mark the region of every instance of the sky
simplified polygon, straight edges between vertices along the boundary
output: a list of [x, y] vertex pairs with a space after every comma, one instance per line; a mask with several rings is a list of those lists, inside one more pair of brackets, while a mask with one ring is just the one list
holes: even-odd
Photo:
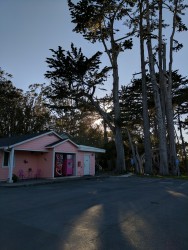
[[[0, 67], [8, 73], [13, 75], [12, 81], [15, 86], [26, 91], [30, 84], [48, 82], [48, 80], [43, 77], [47, 69], [48, 70], [46, 62], [45, 63], [46, 58], [51, 56], [49, 49], [57, 49], [60, 45], [66, 50], [70, 49], [71, 41], [78, 47], [82, 47], [82, 48], [86, 56], [90, 56], [98, 50], [102, 50], [102, 47], [98, 44], [94, 45], [87, 41], [79, 34], [72, 32], [74, 26], [71, 22], [71, 18], [69, 12], [66, 0], [0, 0]], [[132, 78], [133, 73], [140, 72], [139, 59], [139, 47], [137, 42], [131, 51], [126, 51], [124, 55], [121, 56], [119, 61], [120, 73], [120, 85], [128, 84]], [[188, 52], [188, 32], [184, 33], [179, 37], [185, 46], [175, 57], [174, 69], [179, 69], [179, 72], [185, 76], [188, 75], [188, 68], [187, 64]], [[111, 89], [111, 83], [109, 80], [107, 84], [107, 89]], [[108, 63], [106, 57], [103, 57], [103, 64]], [[188, 27], [188, 14], [184, 20]]]

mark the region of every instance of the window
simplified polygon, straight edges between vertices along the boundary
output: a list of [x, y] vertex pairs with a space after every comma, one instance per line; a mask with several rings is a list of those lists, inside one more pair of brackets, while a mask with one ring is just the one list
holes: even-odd
[[4, 167], [8, 167], [9, 157], [10, 152], [6, 151], [4, 151], [4, 156], [3, 165]]

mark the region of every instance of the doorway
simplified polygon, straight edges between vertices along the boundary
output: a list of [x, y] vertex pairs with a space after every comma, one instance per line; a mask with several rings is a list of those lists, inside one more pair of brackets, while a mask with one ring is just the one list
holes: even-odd
[[90, 175], [90, 155], [84, 155], [84, 175]]
[[74, 162], [74, 158], [75, 158], [74, 154], [60, 153], [55, 153], [55, 162], [54, 173], [54, 177], [61, 177], [66, 176], [73, 175]]

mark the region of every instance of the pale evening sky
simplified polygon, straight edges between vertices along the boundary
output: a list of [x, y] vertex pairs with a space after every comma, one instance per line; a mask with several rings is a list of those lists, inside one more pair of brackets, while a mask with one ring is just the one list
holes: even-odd
[[[51, 55], [50, 48], [55, 49], [60, 45], [66, 50], [70, 49], [71, 41], [78, 47], [82, 47], [84, 52], [88, 56], [93, 54], [98, 50], [102, 50], [102, 47], [98, 45], [94, 45], [83, 39], [81, 35], [72, 32], [73, 24], [72, 25], [66, 0], [0, 0], [0, 11], [0, 67], [7, 72], [13, 75], [13, 85], [26, 91], [30, 84], [48, 82], [43, 76], [47, 69], [47, 65], [45, 59]], [[124, 53], [124, 55], [120, 57], [119, 63], [120, 67], [120, 84], [129, 83], [133, 74], [140, 71], [139, 62], [139, 48], [136, 44], [133, 49]], [[188, 32], [184, 32], [180, 38], [184, 45], [184, 48], [176, 55], [175, 60], [174, 69], [179, 69], [184, 76], [188, 75], [187, 59], [188, 57]], [[187, 14], [183, 21], [188, 25]], [[110, 82], [107, 88], [111, 88]]]

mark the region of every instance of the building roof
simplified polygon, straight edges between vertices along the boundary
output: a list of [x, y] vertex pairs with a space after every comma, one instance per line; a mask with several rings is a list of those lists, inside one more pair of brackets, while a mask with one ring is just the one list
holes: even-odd
[[52, 131], [41, 131], [43, 132], [38, 132], [38, 133], [22, 135], [9, 137], [4, 138], [0, 138], [0, 148], [9, 147], [11, 147], [18, 144], [28, 141], [41, 136], [45, 134], [55, 133], [55, 134], [61, 138], [59, 135]]
[[6, 147], [26, 141], [35, 137], [43, 134], [47, 132], [45, 131], [44, 133], [44, 131], [40, 133], [30, 134], [15, 136], [10, 137], [0, 138], [0, 147]]
[[57, 146], [67, 141], [71, 142], [74, 146], [79, 147], [79, 145], [78, 145], [68, 138], [63, 138], [55, 142], [45, 146], [47, 148], [52, 148]]
[[79, 149], [77, 150], [88, 152], [94, 152], [105, 153], [105, 150], [103, 149], [87, 146], [83, 145], [79, 145], [73, 142], [73, 141], [66, 137], [64, 138], [53, 131], [49, 130], [51, 131], [45, 131], [37, 133], [24, 135], [10, 137], [4, 138], [0, 138], [0, 148], [10, 148], [15, 146], [40, 137], [46, 134], [55, 134], [58, 138], [59, 136], [59, 140], [56, 140], [58, 141], [52, 143], [45, 146], [47, 148], [51, 148], [55, 147], [60, 144], [65, 143], [63, 142], [68, 141], [74, 145]]
[[89, 152], [104, 153], [107, 151], [104, 149], [94, 147], [82, 145], [77, 145], [79, 146], [79, 150], [82, 151]]
[[57, 141], [47, 145], [44, 147], [49, 148], [56, 146], [55, 145], [65, 141], [66, 140], [68, 139], [61, 139]]

